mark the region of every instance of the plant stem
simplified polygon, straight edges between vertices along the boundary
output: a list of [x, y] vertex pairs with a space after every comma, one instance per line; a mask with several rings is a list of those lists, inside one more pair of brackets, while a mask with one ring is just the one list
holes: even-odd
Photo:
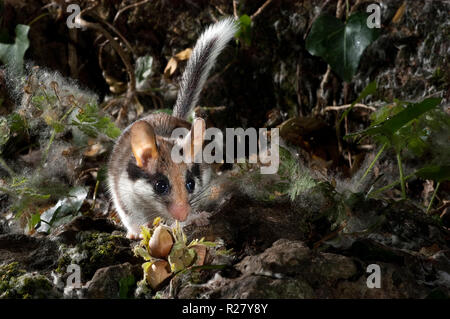
[[430, 202], [427, 208], [427, 209], [426, 213], [429, 214], [429, 210], [430, 211], [435, 197], [439, 188], [440, 184], [440, 182], [438, 182], [434, 191], [430, 200]]
[[[397, 179], [396, 181], [377, 190], [367, 195], [370, 197], [372, 197], [384, 191], [392, 188], [400, 183], [399, 179], [398, 181]], [[409, 179], [415, 175], [414, 173], [404, 177], [404, 179], [405, 181]]]
[[361, 178], [359, 182], [360, 183], [361, 183], [371, 170], [387, 146], [388, 143], [385, 143], [379, 151], [370, 165], [367, 169], [364, 174]]
[[0, 186], [0, 192], [2, 192], [14, 197], [17, 197], [17, 195], [11, 190], [7, 188], [3, 187]]
[[49, 13], [44, 13], [35, 18], [30, 22], [28, 24], [31, 28], [31, 25], [38, 21], [42, 18], [49, 15]]
[[8, 173], [11, 176], [9, 177], [14, 177], [15, 175], [14, 171], [9, 167], [2, 157], [0, 157], [0, 166], [4, 168]]
[[49, 150], [53, 142], [56, 135], [56, 130], [53, 130], [48, 144], [44, 152], [41, 163], [40, 168], [42, 168], [46, 161], [48, 156]]
[[346, 0], [346, 20], [348, 20], [350, 10], [349, 1], [350, 0]]
[[400, 151], [397, 151], [397, 160], [399, 171], [402, 194], [402, 198], [405, 199], [406, 199], [406, 187], [404, 175], [401, 159], [401, 156]]
[[95, 185], [93, 197], [93, 201], [91, 206], [91, 210], [93, 210], [95, 208], [96, 200], [97, 193], [100, 181], [98, 180], [97, 180]]
[[76, 105], [74, 105], [64, 114], [60, 120], [61, 124], [67, 117], [67, 116], [71, 114], [74, 109], [78, 107], [78, 105], [74, 104]]

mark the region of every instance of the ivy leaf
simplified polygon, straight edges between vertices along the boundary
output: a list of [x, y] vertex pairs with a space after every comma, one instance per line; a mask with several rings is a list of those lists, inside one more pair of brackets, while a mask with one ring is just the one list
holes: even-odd
[[50, 227], [60, 225], [71, 220], [78, 212], [87, 196], [88, 192], [87, 188], [79, 186], [80, 187], [75, 187], [70, 190], [68, 196], [59, 200], [56, 205], [52, 207], [43, 213], [40, 217], [41, 221], [43, 221], [37, 231], [44, 232], [49, 232]]
[[136, 80], [136, 86], [140, 91], [144, 88], [147, 81], [150, 77], [152, 73], [153, 57], [150, 55], [147, 55], [136, 58], [136, 62], [135, 72]]
[[357, 70], [361, 56], [366, 48], [379, 37], [379, 30], [376, 28], [368, 28], [367, 23], [368, 13], [355, 13], [349, 17], [346, 23], [344, 23], [335, 17], [326, 14], [319, 16], [313, 24], [310, 32], [306, 40], [306, 48], [312, 55], [322, 57], [341, 78], [347, 82], [350, 82]]
[[23, 61], [25, 53], [29, 46], [28, 34], [30, 27], [27, 25], [18, 24], [15, 29], [16, 38], [14, 43], [10, 44], [0, 43], [0, 60], [5, 64], [9, 65], [12, 69], [15, 75], [21, 75], [23, 71]]

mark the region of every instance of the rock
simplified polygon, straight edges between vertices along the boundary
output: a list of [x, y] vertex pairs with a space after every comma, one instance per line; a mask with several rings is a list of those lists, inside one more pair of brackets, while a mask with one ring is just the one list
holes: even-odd
[[223, 298], [312, 298], [316, 296], [315, 287], [319, 285], [331, 288], [340, 281], [349, 279], [357, 274], [358, 269], [355, 263], [351, 258], [334, 254], [316, 253], [309, 249], [303, 242], [280, 239], [262, 253], [254, 256], [248, 256], [236, 265], [237, 269], [242, 272], [242, 276], [231, 280], [230, 283], [211, 293], [211, 296]]
[[118, 226], [114, 225], [111, 221], [107, 219], [101, 218], [94, 219], [88, 216], [78, 216], [68, 223], [64, 225], [58, 227], [52, 231], [51, 236], [61, 242], [67, 244], [72, 244], [76, 243], [76, 234], [82, 231], [89, 231], [87, 230], [95, 231], [111, 233], [116, 230], [121, 230]]
[[86, 284], [87, 290], [85, 297], [91, 299], [108, 298], [106, 299], [128, 298], [132, 296], [138, 280], [142, 279], [142, 268], [138, 265], [132, 265], [129, 263], [123, 263], [123, 264], [106, 267], [98, 269], [91, 280]]
[[35, 272], [31, 273], [26, 273], [24, 269], [21, 269], [18, 262], [15, 262], [1, 266], [0, 267], [0, 298], [12, 298], [16, 299], [19, 298], [26, 299], [61, 298], [62, 294], [46, 276]]
[[135, 257], [133, 253], [130, 240], [120, 235], [112, 235], [108, 233], [89, 231], [81, 231], [76, 234], [76, 245], [61, 245], [61, 253], [57, 262], [57, 267], [56, 272], [67, 277], [66, 270], [68, 265], [73, 264], [79, 265], [81, 269], [81, 281], [85, 282], [91, 279], [97, 269], [113, 265], [129, 262], [133, 264], [138, 264], [142, 262], [139, 258]]
[[51, 269], [56, 265], [56, 261], [58, 258], [58, 247], [57, 243], [45, 237], [33, 237], [21, 234], [4, 234], [0, 236], [0, 261], [3, 263], [17, 262], [30, 271], [39, 270], [49, 274]]
[[[390, 258], [381, 261], [380, 256], [373, 255], [365, 260], [368, 255], [360, 251], [333, 253], [316, 251], [307, 247], [304, 242], [282, 239], [277, 241], [269, 248], [257, 255], [247, 256], [235, 265], [236, 270], [240, 272], [238, 276], [230, 278], [217, 274], [211, 279], [203, 284], [178, 283], [177, 298], [308, 298], [423, 298], [431, 296], [449, 296], [450, 288], [448, 273], [448, 256], [436, 256], [433, 261], [427, 262], [421, 257], [374, 243], [366, 243], [366, 246], [377, 245], [378, 251], [383, 250], [389, 251]], [[379, 265], [381, 272], [380, 277], [381, 289], [369, 288], [367, 283], [369, 274], [366, 267], [372, 264]]]

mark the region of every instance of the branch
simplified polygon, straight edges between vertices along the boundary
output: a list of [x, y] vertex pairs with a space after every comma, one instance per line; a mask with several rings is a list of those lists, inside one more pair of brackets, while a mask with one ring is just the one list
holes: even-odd
[[[323, 112], [332, 111], [338, 111], [346, 109], [351, 107], [353, 105], [351, 104], [345, 104], [347, 105], [335, 106], [328, 106], [323, 109]], [[353, 106], [353, 107], [357, 107], [367, 109], [373, 112], [377, 111], [375, 107], [365, 105], [365, 104], [358, 103]]]
[[108, 31], [107, 31], [98, 23], [89, 22], [83, 19], [82, 15], [95, 8], [97, 5], [96, 3], [95, 5], [87, 8], [81, 11], [75, 18], [75, 22], [84, 27], [95, 30], [99, 32], [109, 41], [113, 48], [117, 53], [120, 57], [125, 66], [129, 79], [127, 94], [126, 98], [130, 101], [135, 97], [136, 91], [136, 80], [134, 74], [134, 70], [130, 61], [128, 57], [120, 45], [111, 35]]
[[268, 0], [259, 8], [258, 9], [251, 17], [250, 17], [252, 21], [272, 2], [272, 0]]
[[114, 25], [115, 24], [121, 14], [125, 11], [131, 8], [134, 8], [144, 4], [150, 2], [150, 0], [146, 0], [126, 6], [119, 10], [118, 11], [115, 16], [113, 20]]

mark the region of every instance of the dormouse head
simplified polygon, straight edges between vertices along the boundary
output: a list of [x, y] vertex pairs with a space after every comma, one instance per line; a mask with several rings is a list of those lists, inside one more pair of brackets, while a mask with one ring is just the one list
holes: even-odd
[[147, 212], [149, 216], [155, 217], [161, 215], [169, 220], [173, 219], [185, 222], [191, 212], [191, 205], [196, 202], [202, 191], [202, 187], [208, 182], [209, 177], [204, 175], [204, 166], [200, 163], [176, 163], [171, 157], [172, 147], [177, 143], [191, 143], [190, 153], [185, 155], [190, 158], [194, 158], [196, 154], [194, 152], [202, 149], [205, 131], [205, 123], [203, 119], [195, 119], [188, 135], [183, 139], [173, 139], [156, 135], [154, 129], [151, 124], [143, 120], [133, 124], [130, 130], [130, 137], [131, 147], [134, 158], [128, 164], [127, 170], [130, 180], [140, 180], [139, 193], [148, 198], [147, 202], [151, 200], [152, 204], [148, 209], [157, 211]]

